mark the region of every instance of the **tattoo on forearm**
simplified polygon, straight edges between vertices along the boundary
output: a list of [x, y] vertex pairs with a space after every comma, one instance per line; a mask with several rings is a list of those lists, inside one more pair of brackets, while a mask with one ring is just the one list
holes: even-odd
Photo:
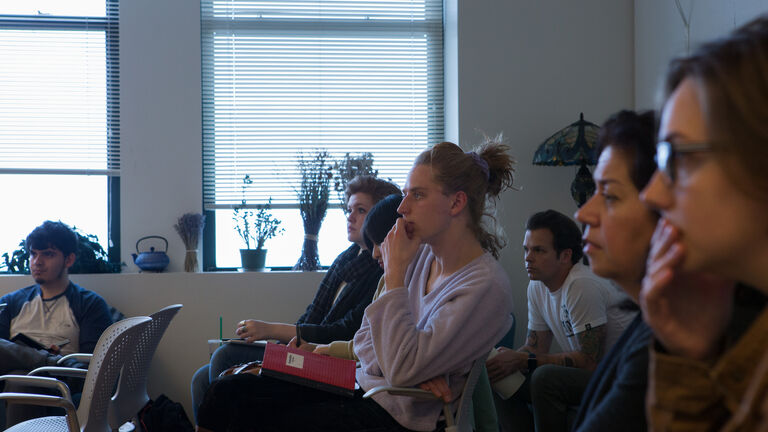
[[569, 367], [574, 367], [574, 363], [575, 364], [572, 358], [568, 356], [566, 356], [563, 358], [564, 366]]
[[526, 345], [534, 349], [538, 348], [538, 335], [536, 331], [528, 329], [526, 340]]
[[601, 326], [590, 328], [582, 332], [577, 334], [578, 341], [580, 345], [580, 352], [586, 356], [596, 365], [602, 357], [604, 352], [604, 346], [606, 335], [606, 325], [601, 325]]

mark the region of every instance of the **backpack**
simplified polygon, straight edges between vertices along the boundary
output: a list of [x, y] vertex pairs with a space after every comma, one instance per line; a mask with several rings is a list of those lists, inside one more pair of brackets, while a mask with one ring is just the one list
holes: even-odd
[[183, 407], [180, 403], [172, 401], [163, 394], [153, 401], [151, 399], [142, 409], [138, 414], [138, 420], [145, 432], [193, 432], [194, 428], [186, 414]]

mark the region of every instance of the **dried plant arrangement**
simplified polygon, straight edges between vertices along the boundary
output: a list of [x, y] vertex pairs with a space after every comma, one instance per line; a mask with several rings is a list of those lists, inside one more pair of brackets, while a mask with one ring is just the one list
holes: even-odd
[[334, 189], [338, 196], [339, 202], [344, 208], [345, 194], [346, 186], [350, 180], [359, 175], [365, 175], [374, 177], [378, 177], [378, 170], [374, 170], [373, 166], [374, 160], [374, 155], [370, 152], [359, 153], [359, 156], [354, 156], [347, 152], [344, 157], [334, 163], [333, 168], [335, 172], [334, 177]]
[[300, 211], [304, 226], [305, 236], [301, 255], [293, 270], [312, 271], [316, 270], [320, 267], [318, 252], [318, 234], [329, 204], [330, 186], [333, 175], [333, 168], [329, 154], [326, 150], [318, 149], [311, 156], [299, 152], [297, 166], [301, 179], [300, 187], [296, 190]]
[[178, 220], [174, 227], [176, 231], [180, 236], [185, 246], [186, 251], [184, 265], [185, 272], [195, 272], [198, 266], [197, 253], [199, 242], [205, 223], [205, 215], [197, 213], [184, 213]]

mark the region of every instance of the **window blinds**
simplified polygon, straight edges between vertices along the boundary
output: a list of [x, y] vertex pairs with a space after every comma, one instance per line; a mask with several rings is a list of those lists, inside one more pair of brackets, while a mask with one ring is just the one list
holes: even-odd
[[[416, 155], [429, 145], [441, 141], [443, 132], [442, 2], [433, 0], [357, 1], [263, 1], [201, 0], [202, 32], [204, 203], [206, 209], [229, 208], [245, 198], [250, 206], [264, 204], [271, 197], [274, 208], [296, 207], [295, 187], [300, 183], [296, 165], [299, 152], [309, 156], [319, 149], [327, 150], [335, 158], [371, 151], [380, 177], [389, 178], [402, 185]], [[246, 188], [242, 187], [245, 174], [254, 181]]]
[[0, 15], [0, 118], [0, 174], [87, 174], [118, 175], [120, 166], [119, 147], [119, 99], [118, 6], [116, 1], [107, 1], [104, 16]]

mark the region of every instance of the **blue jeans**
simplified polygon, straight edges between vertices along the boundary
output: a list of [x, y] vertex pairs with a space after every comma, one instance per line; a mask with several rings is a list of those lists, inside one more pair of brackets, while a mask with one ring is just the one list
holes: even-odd
[[260, 346], [252, 346], [237, 344], [224, 344], [217, 349], [213, 354], [209, 363], [197, 370], [193, 376], [191, 384], [191, 392], [195, 421], [197, 424], [198, 411], [206, 393], [212, 382], [218, 377], [220, 373], [232, 366], [258, 360], [262, 360], [264, 351], [264, 347]]

